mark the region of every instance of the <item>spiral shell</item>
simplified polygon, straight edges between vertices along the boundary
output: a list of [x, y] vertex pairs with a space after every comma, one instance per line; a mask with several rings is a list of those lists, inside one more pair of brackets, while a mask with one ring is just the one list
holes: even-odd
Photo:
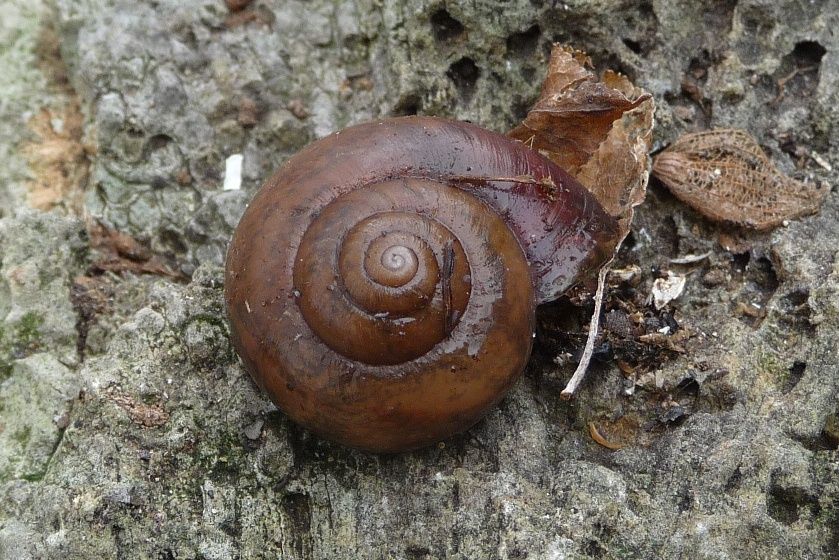
[[420, 447], [467, 429], [504, 395], [525, 368], [533, 340], [535, 305], [558, 295], [610, 254], [615, 224], [583, 188], [561, 170], [521, 144], [472, 125], [425, 117], [408, 117], [352, 127], [318, 141], [290, 159], [254, 198], [237, 228], [228, 255], [225, 296], [234, 344], [253, 377], [289, 417], [327, 438], [371, 451], [396, 451]]

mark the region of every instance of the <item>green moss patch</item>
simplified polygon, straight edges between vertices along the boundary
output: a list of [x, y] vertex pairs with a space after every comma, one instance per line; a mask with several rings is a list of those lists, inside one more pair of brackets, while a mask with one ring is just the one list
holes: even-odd
[[41, 331], [44, 321], [42, 316], [34, 312], [28, 312], [16, 322], [5, 326], [0, 326], [0, 380], [8, 378], [11, 373], [13, 361], [30, 356], [41, 348]]

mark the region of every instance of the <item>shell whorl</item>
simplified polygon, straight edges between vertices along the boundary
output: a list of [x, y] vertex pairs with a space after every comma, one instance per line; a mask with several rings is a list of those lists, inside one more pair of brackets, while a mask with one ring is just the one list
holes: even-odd
[[[339, 355], [371, 365], [393, 365], [419, 358], [448, 336], [461, 320], [469, 302], [472, 274], [469, 261], [480, 263], [488, 259], [487, 250], [480, 245], [483, 228], [489, 226], [483, 219], [463, 224], [458, 215], [488, 212], [477, 199], [435, 181], [403, 179], [376, 183], [341, 196], [326, 207], [307, 229], [299, 248], [294, 268], [294, 283], [302, 315], [314, 333]], [[471, 258], [463, 248], [467, 239], [471, 247]]]

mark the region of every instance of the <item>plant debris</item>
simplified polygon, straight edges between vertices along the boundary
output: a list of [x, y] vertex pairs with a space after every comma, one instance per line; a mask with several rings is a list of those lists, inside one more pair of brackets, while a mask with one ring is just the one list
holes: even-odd
[[91, 265], [91, 273], [114, 272], [126, 272], [145, 273], [169, 277], [177, 279], [183, 279], [183, 274], [177, 272], [164, 261], [163, 257], [154, 253], [147, 247], [129, 235], [109, 228], [100, 223], [91, 223], [88, 227], [91, 247], [99, 252], [99, 256]]
[[700, 254], [689, 254], [681, 257], [675, 258], [670, 258], [669, 261], [671, 264], [684, 265], [688, 265], [695, 264], [701, 262], [710, 257], [714, 253], [711, 251]]
[[618, 219], [623, 237], [628, 233], [632, 217], [632, 209], [644, 200], [650, 167], [649, 153], [653, 123], [654, 103], [650, 94], [635, 86], [624, 76], [607, 69], [599, 80], [591, 69], [592, 61], [584, 52], [558, 44], [553, 47], [547, 73], [539, 99], [521, 124], [507, 134], [530, 146], [570, 173], [592, 192], [607, 212]]
[[561, 398], [566, 400], [571, 398], [584, 377], [594, 351], [594, 344], [596, 340], [599, 326], [599, 320], [606, 287], [606, 277], [609, 270], [610, 260], [599, 271], [597, 282], [597, 288], [595, 296], [595, 307], [589, 327], [589, 334], [587, 338], [579, 364], [571, 378], [561, 393]]
[[686, 276], [668, 270], [663, 278], [657, 278], [653, 283], [651, 296], [656, 309], [659, 310], [666, 306], [669, 302], [678, 298], [683, 292], [686, 282]]
[[624, 445], [618, 443], [607, 440], [600, 432], [594, 422], [589, 422], [588, 425], [590, 435], [595, 442], [602, 446], [612, 450], [617, 450], [621, 449]]
[[617, 450], [632, 445], [647, 445], [650, 441], [650, 437], [641, 430], [639, 419], [635, 414], [625, 414], [616, 419], [602, 418], [596, 421], [589, 421], [587, 425], [590, 437], [598, 444], [610, 450]]
[[710, 219], [728, 222], [758, 230], [767, 230], [783, 224], [788, 220], [816, 212], [831, 189], [826, 185], [816, 186], [808, 185], [785, 176], [769, 160], [753, 137], [743, 130], [733, 129], [720, 129], [689, 134], [681, 137], [655, 159], [652, 172], [678, 198]]
[[[601, 327], [596, 339], [596, 359], [613, 361], [633, 385], [644, 385], [650, 374], [676, 355], [686, 353], [701, 341], [687, 319], [668, 307], [656, 310], [649, 292], [653, 279], [637, 266], [630, 265], [625, 268], [610, 271], [607, 278], [608, 286], [602, 305]], [[580, 324], [585, 323], [591, 312], [593, 298], [580, 287], [567, 294], [567, 300], [553, 304], [558, 311], [542, 315], [538, 329], [543, 346], [550, 348], [555, 357], [553, 363], [563, 367], [579, 359], [581, 352], [580, 345], [586, 334], [580, 333]]]
[[[650, 94], [635, 86], [624, 76], [608, 70], [599, 79], [592, 70], [592, 60], [583, 52], [564, 45], [555, 44], [552, 50], [547, 73], [539, 99], [521, 124], [507, 134], [531, 147], [570, 173], [594, 195], [606, 211], [618, 220], [619, 228], [615, 254], [629, 231], [635, 207], [644, 201], [650, 169], [649, 153], [655, 104]], [[589, 332], [579, 366], [562, 392], [563, 399], [570, 399], [583, 377], [593, 354], [598, 331], [599, 317], [610, 260], [598, 271], [595, 310], [589, 326]]]
[[108, 395], [110, 399], [127, 413], [132, 422], [141, 426], [150, 428], [154, 428], [162, 426], [169, 420], [170, 415], [160, 405], [137, 402], [130, 396], [122, 394], [117, 394], [113, 391], [109, 391]]

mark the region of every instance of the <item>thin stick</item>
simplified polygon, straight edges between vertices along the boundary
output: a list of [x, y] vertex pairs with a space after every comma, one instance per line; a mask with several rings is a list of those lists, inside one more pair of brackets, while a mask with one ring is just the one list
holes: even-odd
[[585, 347], [580, 362], [573, 375], [559, 396], [564, 400], [569, 400], [572, 396], [584, 378], [591, 360], [596, 339], [599, 328], [599, 322], [606, 284], [606, 278], [608, 274], [612, 260], [610, 260], [599, 270], [597, 289], [595, 295], [595, 308], [589, 326], [589, 331]]

